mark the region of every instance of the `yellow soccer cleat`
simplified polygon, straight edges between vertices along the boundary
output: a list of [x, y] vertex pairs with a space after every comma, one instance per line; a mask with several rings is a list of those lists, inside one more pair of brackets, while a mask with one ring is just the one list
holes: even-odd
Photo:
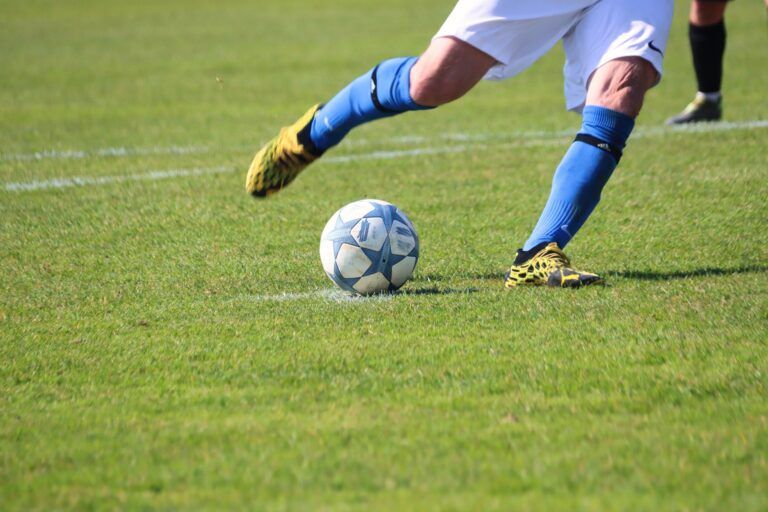
[[265, 197], [278, 191], [293, 181], [298, 174], [321, 155], [310, 149], [311, 142], [308, 141], [308, 133], [313, 117], [321, 105], [316, 105], [311, 108], [291, 126], [283, 127], [277, 137], [268, 142], [255, 156], [248, 171], [246, 181], [246, 191], [255, 197]]
[[581, 271], [570, 268], [570, 260], [558, 246], [557, 243], [552, 242], [536, 252], [533, 256], [529, 256], [530, 252], [518, 251], [517, 259], [505, 276], [505, 288], [509, 289], [524, 285], [546, 285], [555, 287], [572, 288], [596, 284], [604, 284], [604, 280], [596, 274]]

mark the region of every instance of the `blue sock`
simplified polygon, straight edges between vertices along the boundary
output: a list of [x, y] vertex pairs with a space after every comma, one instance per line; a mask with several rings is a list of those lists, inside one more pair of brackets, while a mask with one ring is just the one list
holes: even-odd
[[365, 74], [356, 79], [334, 97], [315, 114], [310, 130], [310, 139], [319, 152], [324, 151], [340, 142], [352, 128], [373, 120], [396, 115], [411, 110], [422, 110], [430, 108], [416, 104], [410, 96], [410, 71], [417, 60], [416, 56], [386, 60]]
[[522, 249], [527, 251], [543, 243], [556, 242], [563, 249], [585, 222], [600, 200], [601, 192], [617, 165], [626, 142], [634, 126], [634, 119], [624, 114], [599, 106], [586, 106], [583, 111], [583, 123], [579, 134], [559, 165], [554, 176], [550, 196], [535, 228]]

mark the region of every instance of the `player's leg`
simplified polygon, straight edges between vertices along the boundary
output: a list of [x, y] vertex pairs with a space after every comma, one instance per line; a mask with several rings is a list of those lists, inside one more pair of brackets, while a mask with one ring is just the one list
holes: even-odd
[[680, 114], [669, 119], [667, 124], [684, 124], [703, 121], [712, 121], [719, 120], [722, 116], [722, 104], [721, 87], [723, 72], [723, 59], [726, 43], [726, 30], [724, 22], [724, 16], [727, 4], [727, 0], [692, 0], [689, 18], [689, 39], [698, 87], [698, 91], [693, 101]]
[[434, 40], [421, 57], [407, 57], [386, 60], [353, 81], [323, 106], [314, 106], [293, 125], [282, 129], [279, 135], [257, 153], [249, 170], [246, 181], [246, 190], [258, 198], [275, 192], [291, 182], [304, 168], [330, 148], [336, 145], [355, 127], [368, 122], [410, 111], [429, 109], [454, 100], [468, 92], [497, 61], [492, 57], [459, 39], [441, 37]]
[[649, 62], [639, 57], [625, 57], [608, 62], [596, 70], [590, 82], [579, 133], [555, 172], [550, 197], [536, 226], [524, 246], [524, 250], [531, 250], [545, 243], [556, 242], [560, 248], [564, 248], [583, 225], [599, 202], [602, 190], [619, 162], [626, 142], [634, 126], [634, 120], [640, 112], [645, 94], [657, 81], [657, 72]]
[[433, 41], [422, 56], [392, 59], [383, 62], [354, 81], [319, 110], [315, 116], [309, 135], [317, 153], [321, 153], [339, 143], [352, 128], [367, 122], [413, 110], [422, 110], [439, 106], [459, 98], [471, 89], [495, 63], [496, 60], [465, 42], [452, 38], [438, 38]]
[[504, 285], [510, 288], [523, 284], [547, 284], [555, 286], [578, 286], [602, 282], [595, 274], [573, 270], [562, 250], [584, 224], [599, 202], [602, 190], [619, 162], [626, 142], [634, 126], [634, 119], [639, 114], [646, 92], [659, 81], [672, 12], [672, 0], [649, 0], [639, 3], [629, 0], [604, 0], [587, 11], [584, 18], [563, 40], [568, 60], [565, 69], [568, 107], [574, 109], [584, 105], [581, 129], [555, 172], [549, 198], [534, 229], [507, 275]]
[[657, 82], [658, 75], [652, 64], [640, 57], [625, 57], [610, 61], [595, 71], [589, 86], [581, 130], [555, 172], [549, 198], [533, 231], [518, 256], [506, 279], [507, 288], [526, 283], [547, 284], [558, 286], [579, 286], [601, 282], [597, 275], [572, 269], [562, 250], [582, 226], [598, 204], [603, 189], [621, 159], [623, 148], [634, 126], [634, 120], [640, 112], [646, 92]]

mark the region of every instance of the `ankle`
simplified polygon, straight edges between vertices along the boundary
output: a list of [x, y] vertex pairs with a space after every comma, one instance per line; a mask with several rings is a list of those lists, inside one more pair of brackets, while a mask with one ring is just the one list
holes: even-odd
[[311, 132], [312, 126], [315, 121], [314, 117], [313, 120], [309, 123], [297, 133], [297, 140], [308, 152], [317, 157], [321, 157], [325, 150], [319, 149], [312, 139], [311, 136]]
[[721, 92], [704, 92], [698, 91], [696, 95], [696, 99], [706, 101], [712, 103], [719, 103], [722, 98]]
[[519, 249], [516, 257], [513, 264], [515, 265], [519, 265], [529, 260], [548, 245], [548, 244], [552, 242], [547, 241], [543, 241], [533, 246], [526, 250], [524, 249]]

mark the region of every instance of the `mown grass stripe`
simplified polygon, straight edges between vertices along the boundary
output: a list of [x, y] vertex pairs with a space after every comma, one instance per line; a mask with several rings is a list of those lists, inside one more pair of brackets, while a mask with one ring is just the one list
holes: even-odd
[[[28, 153], [10, 153], [0, 154], [0, 161], [29, 161], [107, 157], [121, 158], [138, 156], [200, 154], [215, 152], [217, 148], [206, 146], [161, 146], [157, 147], [111, 147], [86, 150], [82, 149], [66, 150], [46, 149]], [[432, 140], [447, 140], [457, 142], [475, 142], [515, 138], [528, 139], [546, 139], [568, 137], [573, 134], [573, 130], [561, 130], [559, 131], [520, 131], [492, 133], [448, 133], [430, 137], [415, 135], [407, 135], [374, 140], [361, 138], [355, 139], [353, 146], [365, 146], [373, 143], [406, 144], [426, 143]], [[678, 133], [695, 133], [729, 131], [745, 129], [756, 129], [768, 127], [768, 120], [742, 121], [710, 123], [669, 127], [639, 127], [632, 136], [639, 137], [655, 134]], [[236, 148], [237, 151], [254, 149], [256, 145]]]
[[[397, 150], [377, 151], [366, 153], [333, 156], [320, 160], [320, 164], [332, 164], [347, 163], [366, 160], [382, 160], [429, 155], [460, 153], [481, 147], [476, 143], [484, 143], [504, 147], [528, 147], [561, 144], [563, 138], [570, 134], [554, 132], [536, 132], [541, 136], [509, 142], [503, 142], [502, 134], [455, 134], [445, 135], [440, 138], [452, 137], [456, 141], [474, 142], [474, 145], [454, 145]], [[25, 182], [10, 182], [3, 185], [5, 192], [27, 192], [41, 190], [104, 185], [123, 182], [138, 181], [155, 181], [183, 177], [200, 176], [230, 172], [242, 172], [240, 168], [221, 166], [217, 167], [163, 170], [155, 170], [138, 174], [117, 175], [96, 177], [90, 176], [36, 180]], [[768, 121], [749, 121], [751, 122], [711, 123], [681, 127], [651, 127], [637, 130], [633, 138], [648, 138], [677, 133], [690, 134], [764, 128], [768, 127]]]

